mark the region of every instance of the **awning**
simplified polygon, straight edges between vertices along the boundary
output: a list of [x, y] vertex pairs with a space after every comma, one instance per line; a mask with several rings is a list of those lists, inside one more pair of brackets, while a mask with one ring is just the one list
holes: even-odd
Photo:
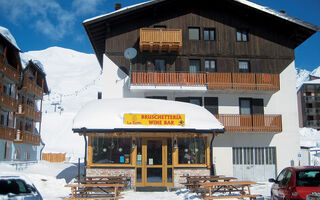
[[118, 99], [103, 99], [90, 102], [80, 110], [74, 119], [73, 127], [73, 131], [77, 133], [100, 133], [123, 132], [184, 132], [207, 133], [223, 133], [224, 129], [223, 125], [207, 110], [203, 107], [188, 103], [174, 101], [140, 98], [122, 98]]

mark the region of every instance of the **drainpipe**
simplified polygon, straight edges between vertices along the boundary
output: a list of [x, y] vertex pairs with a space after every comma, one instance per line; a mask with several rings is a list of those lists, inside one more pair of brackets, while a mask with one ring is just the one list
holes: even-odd
[[82, 135], [84, 136], [85, 144], [85, 149], [84, 164], [84, 175], [86, 178], [86, 173], [87, 159], [87, 141], [86, 134]]
[[212, 147], [213, 149], [213, 142], [215, 137], [214, 133], [213, 135], [210, 142], [210, 160], [211, 160], [210, 164], [211, 162], [210, 175], [216, 175], [214, 163], [213, 165], [213, 152]]

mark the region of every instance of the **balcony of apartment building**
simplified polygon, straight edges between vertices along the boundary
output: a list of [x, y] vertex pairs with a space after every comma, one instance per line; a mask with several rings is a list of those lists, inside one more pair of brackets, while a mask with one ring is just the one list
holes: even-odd
[[304, 97], [305, 101], [305, 102], [310, 103], [320, 102], [320, 96], [306, 96]]
[[173, 89], [175, 88], [181, 90], [185, 89], [200, 90], [238, 90], [261, 91], [277, 91], [280, 89], [279, 74], [255, 73], [238, 73], [202, 72], [195, 73], [185, 72], [151, 72], [131, 71], [130, 74], [130, 83], [131, 89], [154, 89], [158, 88]]
[[7, 140], [14, 140], [16, 137], [16, 129], [14, 129], [14, 128], [3, 125], [0, 125], [0, 139]]
[[3, 74], [10, 79], [16, 83], [20, 82], [19, 81], [20, 75], [17, 69], [12, 66], [5, 60], [3, 56], [0, 55], [0, 75], [1, 73]]
[[41, 121], [41, 112], [37, 110], [37, 109], [34, 105], [24, 104], [19, 104], [18, 109], [18, 113], [17, 111], [16, 116], [25, 116], [33, 120], [38, 122]]
[[165, 52], [180, 51], [182, 47], [182, 30], [180, 29], [167, 29], [164, 27], [160, 27], [156, 28], [141, 28], [140, 31], [140, 41], [139, 43], [140, 51], [146, 51], [153, 52], [151, 51]]
[[256, 114], [251, 115], [247, 115], [227, 114], [220, 114], [214, 116], [224, 125], [226, 133], [227, 132], [245, 132], [249, 133], [260, 132], [268, 132], [273, 133], [282, 132], [282, 119], [281, 115], [254, 115]]
[[16, 136], [14, 142], [15, 143], [22, 143], [35, 145], [39, 145], [40, 143], [40, 135], [36, 134], [33, 133], [32, 128], [31, 126], [25, 126], [25, 129], [23, 130], [18, 129], [16, 132]]
[[32, 80], [28, 78], [25, 78], [23, 82], [23, 88], [24, 88], [36, 96], [37, 98], [42, 99], [43, 95], [43, 88], [38, 85], [35, 80]]
[[306, 122], [306, 127], [311, 127], [319, 130], [320, 128], [320, 116], [318, 119], [308, 120]]
[[320, 107], [315, 107], [313, 108], [306, 108], [305, 110], [308, 116], [309, 115], [320, 115]]
[[13, 97], [1, 91], [0, 92], [0, 106], [7, 108], [9, 110], [13, 111], [17, 111], [18, 105], [18, 101]]

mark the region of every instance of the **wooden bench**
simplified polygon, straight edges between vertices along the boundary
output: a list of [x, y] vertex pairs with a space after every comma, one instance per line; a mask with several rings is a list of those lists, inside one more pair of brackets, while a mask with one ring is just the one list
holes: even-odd
[[71, 189], [71, 194], [69, 198], [63, 198], [68, 200], [75, 199], [117, 199], [122, 198], [119, 189], [120, 188], [126, 186], [123, 184], [72, 184], [68, 185], [65, 185], [65, 187], [70, 187]]
[[[203, 187], [202, 195], [204, 199], [214, 199], [235, 198], [245, 198], [256, 199], [256, 198], [261, 196], [262, 195], [251, 194], [250, 187], [252, 184], [256, 184], [256, 182], [248, 181], [229, 181], [225, 182], [210, 182], [200, 183], [201, 187]], [[220, 194], [221, 196], [218, 195]], [[214, 196], [217, 195], [219, 196]]]
[[181, 183], [181, 184], [186, 186], [187, 189], [197, 192], [197, 191], [202, 190], [200, 183], [211, 182], [215, 182], [224, 181], [222, 182], [230, 181], [235, 179], [237, 179], [233, 177], [217, 176], [188, 176], [186, 177], [187, 181], [186, 183]]

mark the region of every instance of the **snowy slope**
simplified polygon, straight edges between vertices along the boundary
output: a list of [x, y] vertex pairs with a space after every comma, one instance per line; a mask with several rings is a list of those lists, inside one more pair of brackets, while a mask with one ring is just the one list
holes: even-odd
[[316, 77], [320, 77], [320, 66], [317, 68], [316, 68], [311, 72], [307, 70], [299, 68], [296, 68], [296, 78], [297, 82], [296, 83], [296, 87], [297, 91], [298, 91], [304, 82], [309, 81], [309, 75], [316, 76]]
[[38, 60], [42, 63], [45, 72], [48, 85], [50, 91], [50, 95], [45, 96], [43, 100], [43, 117], [41, 129], [42, 139], [45, 144], [44, 152], [65, 152], [74, 159], [78, 157], [83, 157], [84, 149], [84, 139], [77, 134], [72, 133], [72, 128], [73, 118], [81, 107], [88, 102], [97, 98], [97, 92], [100, 91], [101, 69], [94, 54], [87, 54], [78, 52], [68, 49], [57, 47], [52, 47], [41, 51], [32, 51], [24, 53], [23, 57], [32, 58]]

